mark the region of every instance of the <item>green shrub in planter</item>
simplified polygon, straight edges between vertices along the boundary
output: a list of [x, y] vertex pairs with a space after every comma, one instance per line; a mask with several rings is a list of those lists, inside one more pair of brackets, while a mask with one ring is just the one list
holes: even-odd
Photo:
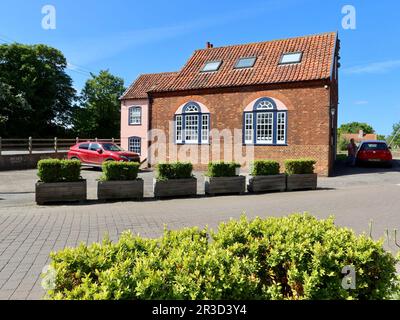
[[60, 159], [43, 159], [45, 160], [40, 160], [37, 165], [38, 170], [37, 174], [41, 182], [50, 183], [58, 182], [62, 181], [61, 168], [62, 168]]
[[62, 180], [68, 182], [73, 182], [81, 180], [81, 162], [78, 160], [61, 160], [61, 172]]
[[211, 177], [232, 177], [237, 176], [236, 169], [241, 167], [242, 166], [238, 163], [232, 162], [226, 162], [228, 163], [222, 162], [210, 162], [208, 165], [208, 170], [206, 174], [206, 176]]
[[290, 175], [295, 174], [310, 174], [314, 173], [314, 166], [316, 162], [315, 160], [311, 159], [294, 159], [292, 160], [287, 160], [284, 162], [285, 166], [285, 172]]
[[112, 181], [133, 180], [137, 180], [140, 164], [135, 162], [125, 162], [107, 161], [103, 163], [102, 168], [103, 174], [101, 178], [102, 181]]
[[45, 159], [38, 162], [38, 176], [41, 182], [49, 183], [60, 182], [73, 182], [81, 180], [80, 174], [81, 166], [81, 162], [77, 160], [71, 160], [49, 159]]
[[189, 162], [175, 162], [173, 163], [161, 163], [157, 164], [156, 169], [156, 178], [159, 182], [160, 181], [171, 179], [185, 179], [192, 178], [193, 165]]
[[259, 160], [252, 162], [250, 168], [250, 175], [255, 176], [259, 176], [278, 175], [280, 172], [280, 166], [278, 162], [277, 161], [269, 160]]
[[[55, 289], [48, 291], [48, 298], [53, 299], [259, 299], [381, 299], [393, 297], [400, 292], [395, 266], [397, 261], [392, 254], [384, 250], [381, 242], [375, 241], [364, 235], [357, 236], [352, 230], [335, 226], [333, 219], [319, 220], [307, 214], [295, 214], [288, 217], [249, 220], [245, 217], [220, 224], [217, 232], [194, 228], [177, 231], [165, 231], [163, 237], [156, 239], [144, 239], [125, 232], [117, 243], [112, 243], [108, 240], [88, 246], [82, 244], [76, 249], [67, 248], [51, 255], [51, 265], [56, 271]], [[342, 289], [343, 267], [352, 265], [356, 273], [356, 289], [348, 290]]]

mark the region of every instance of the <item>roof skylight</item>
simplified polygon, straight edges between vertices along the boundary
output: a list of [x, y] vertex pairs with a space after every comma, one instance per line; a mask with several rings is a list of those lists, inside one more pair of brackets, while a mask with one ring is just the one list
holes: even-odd
[[237, 62], [234, 68], [236, 69], [243, 68], [250, 68], [254, 66], [256, 59], [256, 57], [247, 57], [243, 58], [240, 58]]
[[281, 57], [279, 64], [287, 64], [300, 63], [302, 58], [302, 52], [291, 52], [287, 53], [284, 53]]
[[201, 70], [203, 72], [217, 71], [219, 68], [222, 62], [223, 61], [209, 61], [205, 63], [205, 64]]

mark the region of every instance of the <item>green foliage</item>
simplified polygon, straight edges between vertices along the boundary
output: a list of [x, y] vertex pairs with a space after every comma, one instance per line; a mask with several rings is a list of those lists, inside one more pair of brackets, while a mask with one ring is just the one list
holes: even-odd
[[259, 160], [252, 162], [250, 168], [250, 174], [253, 176], [259, 176], [276, 175], [280, 173], [280, 166], [278, 162], [277, 161], [269, 160]]
[[210, 162], [208, 165], [208, 170], [206, 174], [204, 175], [211, 177], [230, 177], [237, 176], [236, 171], [236, 169], [241, 167], [242, 166], [238, 163], [232, 162], [228, 162], [226, 163], [222, 161], [223, 162]]
[[80, 105], [74, 109], [74, 129], [77, 135], [81, 136], [108, 137], [117, 137], [120, 133], [120, 103], [119, 98], [125, 90], [123, 79], [113, 75], [107, 70], [103, 70], [97, 75], [92, 74], [90, 79], [86, 82], [80, 98]]
[[[165, 231], [163, 237], [156, 239], [144, 239], [126, 232], [116, 244], [104, 239], [102, 245], [95, 243], [89, 246], [81, 245], [75, 249], [67, 248], [51, 255], [51, 264], [56, 272], [55, 290], [48, 290], [48, 298], [53, 299], [265, 299], [383, 299], [392, 297], [399, 292], [395, 266], [397, 261], [392, 254], [383, 249], [382, 244], [363, 235], [357, 236], [349, 229], [336, 227], [332, 219], [319, 220], [307, 214], [295, 214], [288, 217], [249, 220], [245, 217], [220, 224], [217, 232], [211, 232], [207, 229], [188, 228], [178, 231]], [[346, 290], [342, 288], [342, 268], [350, 265], [354, 267], [356, 274], [356, 289]]]
[[193, 171], [193, 167], [192, 163], [188, 162], [175, 162], [171, 163], [161, 163], [157, 164], [156, 169], [156, 178], [158, 181], [172, 179], [185, 179], [193, 177], [192, 172]]
[[312, 159], [294, 159], [292, 160], [285, 160], [284, 165], [285, 163], [285, 172], [290, 175], [293, 174], [309, 174], [314, 173], [314, 166], [316, 163], [316, 161]]
[[360, 130], [364, 130], [362, 131], [366, 134], [370, 134], [375, 133], [373, 127], [366, 123], [354, 122], [349, 122], [351, 123], [342, 124], [338, 129], [339, 136], [344, 133], [352, 133], [354, 134], [359, 133]]
[[340, 136], [338, 143], [338, 150], [341, 151], [347, 151], [347, 147], [350, 142], [350, 140], [342, 136]]
[[387, 138], [388, 143], [391, 143], [391, 147], [397, 148], [400, 147], [400, 122], [393, 124], [393, 130], [391, 135]]
[[0, 116], [4, 119], [0, 129], [0, 136], [9, 137], [47, 136], [56, 134], [59, 130], [63, 130], [71, 123], [71, 111], [75, 96], [75, 91], [72, 85], [72, 80], [66, 73], [67, 62], [61, 51], [45, 45], [26, 45], [14, 43], [0, 45]]
[[105, 161], [102, 166], [103, 175], [101, 180], [106, 181], [112, 181], [117, 180], [115, 181], [128, 180], [137, 180], [138, 174], [140, 164], [135, 162], [125, 162]]
[[78, 181], [81, 179], [80, 175], [81, 165], [80, 161], [76, 160], [69, 160], [49, 159], [45, 159], [38, 162], [38, 176], [40, 181], [48, 183], [55, 182], [71, 182]]

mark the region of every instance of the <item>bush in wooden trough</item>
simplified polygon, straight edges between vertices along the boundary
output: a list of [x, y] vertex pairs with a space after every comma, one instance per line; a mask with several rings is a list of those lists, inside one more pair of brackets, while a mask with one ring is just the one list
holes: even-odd
[[233, 162], [226, 163], [224, 162], [212, 162], [208, 164], [208, 170], [205, 176], [205, 193], [209, 195], [226, 194], [243, 194], [245, 191], [246, 177], [239, 175], [240, 164]]
[[41, 204], [58, 202], [83, 201], [87, 199], [87, 193], [86, 180], [83, 180], [80, 174], [81, 165], [80, 161], [76, 160], [45, 159], [38, 162], [38, 174], [39, 180], [36, 184], [35, 189], [35, 198], [37, 204]]
[[142, 199], [143, 195], [144, 185], [143, 180], [138, 178], [138, 173], [140, 164], [135, 162], [123, 162], [107, 161], [102, 164], [103, 175], [98, 183], [97, 195], [99, 200], [119, 200]]
[[250, 170], [250, 176], [249, 183], [247, 187], [248, 191], [251, 192], [257, 193], [273, 191], [286, 191], [286, 174], [280, 174], [280, 166], [277, 161], [267, 160], [258, 160], [251, 163]]
[[197, 180], [192, 173], [193, 169], [193, 165], [188, 162], [175, 162], [173, 163], [159, 163], [156, 167], [156, 177], [153, 183], [154, 190], [154, 194], [155, 198], [173, 197], [190, 196], [195, 196], [197, 193]]
[[285, 171], [287, 175], [287, 190], [290, 191], [294, 190], [311, 189], [317, 189], [317, 174], [314, 173], [314, 166], [316, 161], [312, 159], [298, 159], [294, 160], [285, 160]]

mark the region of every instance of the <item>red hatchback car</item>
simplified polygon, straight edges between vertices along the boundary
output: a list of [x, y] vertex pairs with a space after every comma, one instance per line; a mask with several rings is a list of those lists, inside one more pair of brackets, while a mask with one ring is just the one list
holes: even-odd
[[388, 167], [392, 167], [392, 155], [390, 149], [385, 141], [372, 140], [368, 141], [364, 141], [360, 143], [357, 153], [356, 158], [356, 164], [365, 164], [367, 163], [384, 165]]
[[101, 166], [104, 161], [127, 161], [140, 162], [140, 157], [137, 153], [129, 152], [125, 151], [117, 145], [113, 143], [97, 142], [92, 142], [88, 141], [86, 142], [79, 143], [71, 147], [68, 153], [68, 159], [76, 159], [81, 161], [85, 165], [97, 166]]

